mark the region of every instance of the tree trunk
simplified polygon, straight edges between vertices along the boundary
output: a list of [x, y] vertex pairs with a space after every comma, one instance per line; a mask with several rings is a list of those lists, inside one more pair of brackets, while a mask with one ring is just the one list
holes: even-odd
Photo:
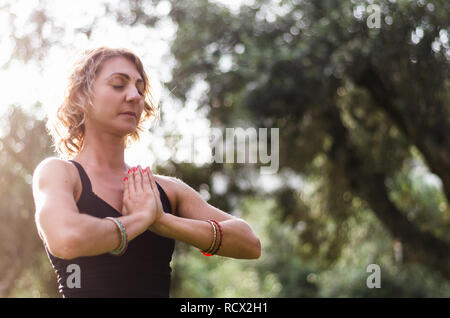
[[[431, 171], [440, 177], [443, 184], [443, 188], [448, 202], [450, 202], [450, 138], [446, 135], [442, 135], [434, 134], [436, 127], [428, 127], [424, 118], [418, 118], [397, 110], [393, 102], [397, 97], [395, 93], [384, 85], [380, 77], [371, 64], [365, 63], [366, 66], [360, 74], [355, 78], [355, 82], [359, 85], [367, 89], [378, 106], [381, 109], [394, 121], [400, 131], [402, 131], [420, 151], [423, 155], [426, 162]], [[437, 118], [440, 122], [438, 129], [449, 132], [450, 130], [445, 113], [441, 118]], [[419, 108], [411, 105], [412, 111]]]
[[405, 213], [402, 213], [389, 198], [387, 189], [385, 185], [385, 174], [372, 170], [364, 169], [363, 160], [358, 154], [358, 150], [349, 137], [348, 131], [342, 123], [337, 107], [330, 107], [327, 113], [327, 117], [331, 119], [329, 127], [329, 132], [334, 138], [332, 146], [328, 154], [331, 160], [343, 168], [347, 176], [350, 187], [355, 194], [366, 200], [377, 217], [394, 238], [400, 240], [404, 247], [404, 259], [407, 261], [421, 263], [440, 272], [447, 280], [450, 280], [450, 248], [449, 244], [429, 233], [421, 230], [413, 223], [406, 218]]

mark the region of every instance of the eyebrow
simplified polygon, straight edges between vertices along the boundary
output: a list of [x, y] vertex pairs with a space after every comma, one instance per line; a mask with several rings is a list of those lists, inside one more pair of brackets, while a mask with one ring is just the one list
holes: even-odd
[[[108, 79], [116, 75], [119, 75], [124, 77], [128, 79], [129, 80], [131, 79], [129, 75], [125, 73], [116, 72], [116, 73], [111, 74], [108, 78]], [[145, 82], [140, 78], [136, 80], [136, 83], [140, 82], [143, 83]]]

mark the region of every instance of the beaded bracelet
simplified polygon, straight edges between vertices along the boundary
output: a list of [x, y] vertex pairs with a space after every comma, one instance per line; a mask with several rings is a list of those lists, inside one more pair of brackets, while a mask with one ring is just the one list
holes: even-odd
[[219, 235], [220, 239], [219, 239], [217, 247], [215, 248], [211, 254], [213, 255], [217, 253], [219, 250], [221, 246], [223, 237], [223, 233], [222, 229], [220, 225], [217, 221], [213, 220], [208, 220], [214, 223], [218, 228]]
[[218, 244], [219, 244], [220, 238], [220, 232], [218, 227], [217, 224], [211, 221], [214, 226], [216, 229], [217, 234], [217, 238], [214, 242], [213, 246], [210, 252], [211, 255], [214, 255], [216, 253]]
[[200, 251], [206, 256], [212, 256], [211, 251], [213, 251], [215, 244], [216, 246], [217, 236], [217, 232], [215, 224], [209, 220], [205, 222], [207, 222], [212, 226], [213, 232], [213, 239], [209, 248], [205, 251]]
[[118, 248], [110, 252], [109, 253], [115, 256], [120, 256], [124, 255], [125, 251], [127, 250], [128, 244], [128, 239], [127, 234], [125, 228], [121, 223], [120, 221], [115, 218], [111, 217], [106, 217], [106, 219], [113, 221], [117, 227], [121, 236], [121, 240], [120, 244]]
[[207, 222], [211, 224], [213, 228], [214, 237], [210, 247], [205, 251], [200, 251], [206, 256], [211, 256], [216, 254], [220, 248], [222, 243], [223, 236], [223, 232], [221, 227], [219, 223], [217, 221], [213, 220], [208, 220]]

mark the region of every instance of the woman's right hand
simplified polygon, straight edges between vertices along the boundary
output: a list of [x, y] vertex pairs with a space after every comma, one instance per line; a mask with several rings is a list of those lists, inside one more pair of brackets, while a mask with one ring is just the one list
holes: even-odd
[[149, 168], [143, 171], [140, 165], [136, 168], [132, 168], [124, 182], [122, 215], [129, 215], [139, 213], [146, 217], [147, 227], [148, 227], [154, 223], [163, 213], [161, 202], [158, 189], [153, 189], [153, 186], [151, 182]]

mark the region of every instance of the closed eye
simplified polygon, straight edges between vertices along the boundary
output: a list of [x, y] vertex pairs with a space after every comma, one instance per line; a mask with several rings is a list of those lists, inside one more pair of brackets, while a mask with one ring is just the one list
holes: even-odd
[[[113, 85], [113, 89], [114, 88], [118, 90], [122, 89], [124, 86]], [[138, 90], [138, 92], [142, 97], [144, 95], [143, 92], [142, 92]]]

